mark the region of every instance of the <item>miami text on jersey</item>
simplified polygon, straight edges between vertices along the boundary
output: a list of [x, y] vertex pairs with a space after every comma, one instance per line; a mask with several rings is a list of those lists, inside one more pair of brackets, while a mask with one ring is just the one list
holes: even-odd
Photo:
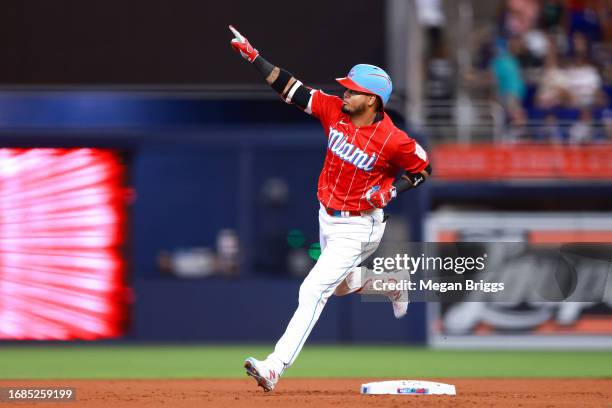
[[328, 146], [332, 153], [344, 161], [352, 164], [358, 168], [366, 171], [370, 171], [374, 168], [374, 164], [376, 161], [376, 155], [374, 152], [371, 157], [365, 152], [348, 142], [344, 134], [330, 126]]

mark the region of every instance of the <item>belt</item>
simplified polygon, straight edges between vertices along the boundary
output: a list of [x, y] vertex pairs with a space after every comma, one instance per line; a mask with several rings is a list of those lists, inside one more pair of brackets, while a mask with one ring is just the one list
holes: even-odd
[[355, 210], [347, 211], [341, 211], [330, 208], [325, 207], [326, 212], [331, 216], [336, 217], [347, 217], [362, 216], [362, 212], [360, 211], [353, 211]]

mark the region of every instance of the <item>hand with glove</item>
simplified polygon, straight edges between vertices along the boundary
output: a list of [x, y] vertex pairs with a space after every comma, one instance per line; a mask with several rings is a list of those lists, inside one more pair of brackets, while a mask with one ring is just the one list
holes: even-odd
[[231, 25], [229, 25], [229, 28], [234, 36], [234, 37], [231, 41], [231, 45], [240, 55], [252, 64], [259, 55], [259, 52], [252, 46], [246, 38]]
[[363, 198], [365, 198], [372, 207], [377, 208], [383, 208], [393, 199], [397, 196], [397, 191], [395, 187], [391, 185], [389, 188], [382, 190], [379, 185], [373, 187], [367, 191]]

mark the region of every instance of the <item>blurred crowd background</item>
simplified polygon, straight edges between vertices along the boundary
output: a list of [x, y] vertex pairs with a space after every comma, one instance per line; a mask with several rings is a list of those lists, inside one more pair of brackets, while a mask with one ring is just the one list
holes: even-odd
[[[21, 1], [5, 1], [0, 18], [0, 44], [4, 57], [0, 69], [0, 339], [48, 338], [123, 338], [141, 340], [271, 341], [277, 337], [297, 301], [297, 288], [319, 256], [316, 185], [325, 152], [324, 131], [316, 120], [281, 102], [254, 70], [230, 49], [228, 24], [234, 24], [268, 60], [290, 71], [304, 83], [340, 95], [342, 90], [334, 80], [359, 62], [383, 66], [392, 76], [395, 88], [387, 110], [395, 122], [425, 147], [432, 159], [433, 177], [419, 189], [407, 192], [389, 206], [385, 242], [436, 241], [604, 242], [612, 240], [612, 144], [612, 0], [398, 0], [308, 1], [289, 6], [284, 1], [207, 3], [197, 0]], [[523, 344], [566, 334], [584, 337], [573, 345], [608, 340], [612, 332], [609, 302], [575, 306], [545, 304], [493, 312], [500, 319], [486, 321], [487, 310], [470, 310], [458, 335], [474, 340], [481, 334], [527, 334]], [[444, 313], [451, 309], [416, 303], [405, 321], [395, 323], [388, 304], [361, 303], [358, 296], [331, 301], [314, 335], [315, 341], [407, 341], [420, 343], [445, 337]], [[103, 157], [118, 171], [95, 174], [104, 183], [94, 186], [80, 156]], [[74, 200], [107, 206], [82, 210]], [[111, 188], [112, 203], [100, 195], [99, 188]], [[45, 170], [48, 166], [76, 168], [79, 172]], [[66, 246], [86, 236], [87, 247]], [[71, 204], [59, 211], [56, 202]], [[258, 298], [258, 309], [249, 301]]]
[[[555, 143], [594, 143], [612, 140], [612, 115], [610, 99], [612, 95], [612, 31], [609, 23], [612, 18], [611, 2], [605, 0], [549, 1], [536, 2], [516, 0], [508, 0], [499, 8], [496, 24], [477, 30], [474, 71], [467, 76], [469, 84], [482, 91], [483, 82], [504, 108], [508, 128], [505, 141], [529, 141]], [[483, 70], [489, 71], [491, 75], [482, 75]]]
[[[425, 14], [430, 20], [426, 38], [427, 84], [425, 109], [426, 125], [434, 126], [449, 116], [470, 129], [459, 132], [483, 138], [493, 135], [496, 141], [510, 143], [522, 142], [583, 144], [609, 142], [612, 134], [611, 104], [612, 60], [611, 3], [606, 0], [505, 0], [494, 2], [418, 2], [421, 7], [438, 6], [437, 10]], [[445, 103], [456, 98], [460, 100], [460, 106], [453, 106], [459, 113], [444, 109]], [[488, 120], [496, 131], [476, 129]]]

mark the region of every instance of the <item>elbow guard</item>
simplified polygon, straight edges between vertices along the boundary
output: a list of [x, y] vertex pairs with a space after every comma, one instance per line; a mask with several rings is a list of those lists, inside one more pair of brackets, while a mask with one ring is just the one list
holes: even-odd
[[294, 104], [301, 108], [301, 109], [305, 110], [310, 100], [311, 96], [310, 90], [303, 85], [301, 81], [297, 80], [295, 82], [286, 93], [281, 96], [284, 101], [289, 104]]
[[301, 81], [297, 80], [292, 84], [286, 92], [285, 91], [287, 85], [293, 77], [290, 73], [282, 69], [280, 69], [278, 78], [270, 86], [280, 95], [282, 100], [289, 104], [294, 104], [304, 110], [306, 109], [311, 98], [311, 94], [309, 89], [303, 85]]
[[401, 177], [406, 179], [411, 183], [413, 187], [417, 187], [424, 182], [425, 182], [428, 176], [431, 175], [431, 167], [428, 163], [428, 165], [422, 172], [418, 173], [406, 173]]
[[403, 192], [409, 189], [418, 187], [420, 185], [425, 182], [428, 176], [431, 175], [431, 167], [429, 164], [422, 172], [416, 173], [404, 173], [393, 185], [396, 189], [398, 194]]
[[287, 71], [283, 69], [279, 69], [279, 73], [278, 77], [271, 85], [271, 86], [276, 92], [282, 96], [283, 93], [287, 85], [291, 79], [292, 78], [292, 74]]

